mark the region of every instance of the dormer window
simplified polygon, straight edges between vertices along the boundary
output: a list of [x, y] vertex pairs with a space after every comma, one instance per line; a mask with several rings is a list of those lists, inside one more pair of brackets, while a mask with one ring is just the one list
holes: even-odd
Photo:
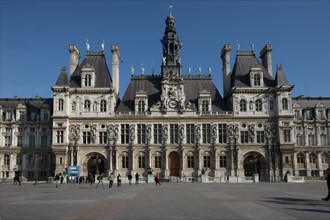
[[288, 110], [288, 99], [287, 98], [283, 98], [282, 101], [282, 110]]
[[202, 103], [202, 112], [209, 112], [209, 101], [205, 100], [203, 100]]
[[148, 102], [148, 98], [147, 93], [142, 90], [138, 90], [140, 91], [136, 92], [135, 97], [135, 111], [139, 113], [145, 113], [147, 110]]
[[210, 92], [206, 90], [202, 90], [199, 94], [198, 101], [198, 108], [200, 112], [204, 113], [208, 113], [212, 111], [211, 97], [211, 93]]
[[246, 105], [246, 100], [242, 99], [241, 101], [240, 99], [240, 111], [242, 112], [246, 112], [247, 110], [247, 106], [246, 108], [247, 103]]
[[84, 83], [85, 87], [90, 87], [91, 85], [91, 80], [92, 78], [90, 74], [86, 74], [85, 76]]
[[138, 101], [138, 112], [144, 112], [145, 110], [145, 102], [143, 100], [139, 100], [141, 101]]
[[64, 107], [64, 100], [63, 99], [59, 99], [58, 102], [58, 111], [63, 111]]
[[260, 74], [255, 74], [254, 77], [254, 86], [261, 86], [261, 78]]
[[262, 103], [261, 99], [258, 99], [255, 104], [256, 105], [255, 108], [256, 106], [256, 111], [260, 112], [261, 110], [262, 112]]
[[106, 112], [107, 106], [107, 104], [105, 100], [101, 100], [100, 107], [100, 111], [102, 112]]
[[90, 112], [90, 109], [91, 105], [89, 100], [85, 100], [84, 105], [84, 109], [86, 112]]

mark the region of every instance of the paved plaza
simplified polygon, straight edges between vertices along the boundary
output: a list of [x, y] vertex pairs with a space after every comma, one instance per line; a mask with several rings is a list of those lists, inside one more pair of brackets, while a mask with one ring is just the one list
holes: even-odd
[[95, 189], [96, 185], [84, 184], [64, 184], [55, 189], [55, 184], [40, 183], [36, 185], [24, 182], [21, 186], [9, 184], [0, 184], [1, 190], [1, 206], [0, 215], [2, 220], [20, 220], [29, 219], [33, 220], [74, 219], [202, 219], [298, 219], [319, 219], [330, 220], [330, 203], [320, 199], [326, 195], [326, 181], [312, 181], [304, 183], [262, 183], [164, 183], [160, 186], [144, 183], [137, 185], [122, 184], [122, 187], [116, 187], [109, 189], [107, 184], [105, 189], [101, 188]]

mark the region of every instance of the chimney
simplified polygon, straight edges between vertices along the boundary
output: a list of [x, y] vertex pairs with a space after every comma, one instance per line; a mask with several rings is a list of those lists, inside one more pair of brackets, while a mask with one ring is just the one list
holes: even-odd
[[262, 62], [262, 64], [266, 69], [271, 76], [273, 76], [272, 71], [272, 58], [271, 60], [272, 45], [270, 44], [266, 44], [263, 49], [262, 49], [260, 53], [260, 57]]
[[231, 45], [227, 44], [225, 44], [221, 52], [222, 65], [223, 79], [223, 87], [224, 97], [228, 92], [229, 90], [231, 85], [230, 78], [230, 57]]
[[79, 51], [76, 46], [72, 44], [72, 45], [69, 46], [70, 58], [70, 76], [71, 76], [73, 72], [74, 72], [78, 65], [80, 57], [80, 55]]
[[113, 43], [111, 47], [112, 57], [112, 68], [113, 86], [114, 92], [118, 97], [119, 93], [119, 66], [120, 54], [118, 46], [114, 44]]

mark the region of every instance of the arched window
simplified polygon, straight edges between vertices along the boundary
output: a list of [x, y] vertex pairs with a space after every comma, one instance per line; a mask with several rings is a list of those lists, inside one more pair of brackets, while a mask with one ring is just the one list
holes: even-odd
[[90, 101], [89, 100], [85, 100], [84, 104], [84, 108], [86, 112], [89, 112], [90, 110]]
[[327, 164], [329, 163], [329, 155], [327, 153], [323, 153], [321, 156], [322, 163]]
[[272, 100], [269, 102], [269, 106], [270, 110], [273, 110], [274, 108], [274, 102]]
[[282, 101], [282, 110], [288, 110], [288, 99], [287, 98], [283, 98]]
[[91, 78], [92, 78], [90, 74], [86, 74], [85, 76], [85, 80], [84, 83], [86, 87], [91, 86]]
[[4, 157], [4, 164], [2, 165], [9, 165], [10, 163], [10, 156], [7, 154], [5, 154]]
[[139, 100], [141, 101], [138, 101], [138, 112], [144, 112], [145, 110], [145, 102], [143, 100]]
[[58, 102], [58, 111], [63, 111], [64, 107], [64, 100], [63, 99], [59, 99]]
[[256, 111], [262, 111], [262, 102], [259, 98], [256, 102]]
[[315, 164], [316, 164], [317, 158], [316, 154], [312, 153], [309, 155], [309, 162]]
[[246, 112], [247, 108], [246, 110], [246, 102], [243, 98], [241, 101], [240, 99], [240, 111], [242, 112]]
[[209, 110], [209, 102], [207, 100], [203, 100], [202, 103], [202, 112], [208, 112]]
[[297, 156], [297, 163], [302, 164], [304, 164], [304, 155], [301, 153], [300, 152]]
[[220, 167], [226, 167], [227, 161], [227, 159], [226, 154], [223, 150], [220, 155], [219, 161], [220, 163]]
[[261, 86], [261, 76], [259, 74], [255, 74], [254, 77], [254, 86]]
[[100, 111], [102, 112], [106, 112], [107, 106], [107, 104], [105, 100], [101, 100], [100, 107]]

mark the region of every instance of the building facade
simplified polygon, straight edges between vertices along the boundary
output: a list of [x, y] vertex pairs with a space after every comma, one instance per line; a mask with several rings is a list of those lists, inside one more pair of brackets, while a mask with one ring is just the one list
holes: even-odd
[[200, 68], [195, 75], [188, 68], [188, 74], [183, 74], [180, 53], [181, 43], [176, 32], [174, 16], [168, 15], [165, 21], [166, 25], [161, 44], [163, 56], [160, 74], [145, 74], [143, 68], [141, 75], [136, 75], [132, 67], [131, 74], [131, 81], [122, 99], [119, 99], [120, 54], [118, 45], [112, 45], [111, 50], [112, 54], [111, 75], [103, 51], [87, 51], [86, 56], [80, 64], [80, 52], [75, 45], [69, 45], [70, 61], [70, 73], [63, 67], [53, 88], [53, 98], [45, 99], [38, 97], [29, 99], [13, 98], [0, 99], [0, 175], [3, 180], [19, 175], [29, 180], [44, 179], [59, 172], [66, 173], [69, 166], [79, 166], [81, 175], [116, 172], [125, 175], [139, 173], [146, 177], [148, 168], [160, 173], [163, 178], [177, 177], [183, 180], [187, 177], [196, 178], [204, 171], [206, 176], [217, 178], [226, 176], [249, 177], [256, 173], [265, 181], [280, 181], [289, 173], [293, 175], [318, 178], [324, 176], [324, 171], [329, 167], [330, 149], [330, 97], [319, 98], [291, 97], [294, 86], [289, 83], [281, 66], [277, 67], [274, 75], [271, 56], [272, 52], [272, 45], [265, 45], [258, 60], [253, 47], [251, 51], [237, 51], [234, 66], [230, 62], [231, 45], [224, 45], [220, 54], [223, 76], [223, 97], [219, 92], [211, 77], [211, 68], [204, 74]]

